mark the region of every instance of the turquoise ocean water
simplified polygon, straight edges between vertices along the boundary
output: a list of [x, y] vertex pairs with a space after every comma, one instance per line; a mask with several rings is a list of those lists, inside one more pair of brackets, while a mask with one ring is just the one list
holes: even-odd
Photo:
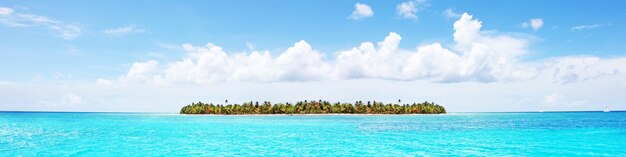
[[79, 113], [0, 112], [0, 156], [446, 156], [450, 155], [487, 156], [626, 156], [626, 112], [609, 112], [519, 113], [454, 113], [443, 115], [400, 115], [378, 116], [188, 116], [175, 114]]

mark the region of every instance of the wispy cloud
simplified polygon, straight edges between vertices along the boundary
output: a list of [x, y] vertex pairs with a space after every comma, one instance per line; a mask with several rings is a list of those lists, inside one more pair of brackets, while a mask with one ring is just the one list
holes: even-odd
[[102, 32], [106, 34], [113, 35], [121, 36], [126, 35], [132, 33], [141, 33], [145, 32], [145, 29], [138, 28], [133, 24], [125, 26], [122, 27], [114, 28], [112, 28], [103, 30]]
[[456, 13], [453, 9], [447, 8], [449, 9], [443, 10], [445, 11], [441, 14], [448, 18], [457, 18], [461, 17], [461, 14], [457, 12]]
[[14, 10], [10, 8], [0, 7], [0, 15], [8, 15], [13, 13], [14, 11]]
[[181, 46], [176, 44], [172, 44], [163, 42], [157, 42], [156, 44], [157, 46], [165, 49], [176, 50], [181, 50]]
[[76, 56], [81, 55], [80, 52], [80, 50], [74, 46], [72, 45], [67, 45], [65, 46], [66, 50], [66, 53], [70, 55]]
[[0, 7], [0, 24], [4, 25], [8, 27], [44, 27], [54, 31], [54, 32], [58, 33], [61, 37], [65, 39], [70, 40], [77, 38], [81, 33], [81, 29], [78, 25], [74, 24], [68, 24], [64, 22], [53, 20], [45, 16], [30, 14], [16, 12], [14, 9], [6, 7]]
[[250, 42], [246, 42], [245, 44], [248, 49], [248, 50], [253, 51], [255, 50], [255, 45], [254, 44]]
[[355, 7], [355, 9], [352, 13], [348, 18], [350, 19], [357, 20], [373, 16], [374, 14], [374, 13], [370, 6], [369, 6], [365, 4], [360, 3], [356, 3], [354, 7]]
[[531, 28], [535, 31], [539, 30], [544, 24], [544, 21], [540, 18], [533, 18], [535, 19], [531, 19], [527, 22], [522, 23], [522, 27], [525, 28]]
[[598, 28], [604, 26], [600, 24], [592, 24], [590, 25], [582, 25], [576, 26], [571, 28], [572, 31], [585, 30]]

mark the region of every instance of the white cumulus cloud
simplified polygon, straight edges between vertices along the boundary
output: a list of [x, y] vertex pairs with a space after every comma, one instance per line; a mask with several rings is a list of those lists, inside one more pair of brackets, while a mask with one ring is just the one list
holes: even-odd
[[140, 81], [144, 80], [149, 79], [149, 76], [146, 76], [156, 69], [158, 65], [158, 61], [152, 60], [148, 60], [150, 61], [142, 62], [137, 62], [132, 65], [124, 79], [129, 80], [133, 80]]
[[259, 82], [278, 81], [282, 80], [289, 81], [300, 81], [317, 80], [324, 77], [330, 70], [331, 67], [323, 60], [324, 55], [314, 50], [306, 41], [303, 40], [296, 43], [281, 54], [276, 57], [272, 57], [268, 51], [254, 51], [248, 54], [239, 53], [230, 55], [222, 50], [222, 48], [211, 44], [196, 47], [189, 44], [183, 44], [184, 49], [188, 51], [188, 57], [180, 61], [174, 63], [168, 64], [161, 77], [167, 82], [184, 82], [203, 83], [219, 81], [244, 81]]
[[360, 3], [356, 3], [354, 7], [355, 7], [355, 9], [349, 17], [348, 16], [349, 19], [358, 20], [365, 18], [370, 17], [374, 15], [374, 13], [371, 7], [365, 4]]
[[480, 21], [473, 19], [471, 15], [465, 13], [454, 25], [454, 39], [456, 43], [454, 49], [445, 48], [439, 43], [434, 43], [419, 47], [414, 52], [398, 49], [401, 38], [397, 33], [391, 33], [376, 47], [370, 42], [362, 43], [360, 47], [338, 53], [334, 74], [340, 78], [375, 78], [399, 80], [427, 80], [439, 82], [457, 82], [474, 81], [483, 82], [530, 79], [535, 75], [535, 69], [527, 68], [517, 62], [519, 56], [526, 53], [527, 40], [503, 35], [486, 35], [480, 31], [481, 25]]
[[417, 19], [417, 14], [423, 6], [425, 4], [426, 0], [410, 0], [405, 2], [404, 2], [397, 5], [396, 7], [396, 11], [398, 15], [402, 18], [411, 19]]
[[201, 46], [195, 46], [191, 44], [183, 44], [182, 48], [187, 52], [187, 56], [182, 60], [165, 64], [164, 68], [157, 68], [158, 61], [138, 62], [133, 64], [128, 73], [122, 80], [140, 80], [150, 82], [167, 84], [181, 82], [202, 84], [216, 82], [279, 82], [337, 80], [368, 78], [396, 80], [426, 80], [436, 82], [484, 82], [526, 80], [536, 76], [537, 68], [518, 61], [519, 57], [527, 53], [527, 39], [510, 36], [484, 33], [481, 30], [481, 22], [465, 12], [454, 24], [455, 33], [453, 35], [455, 43], [453, 47], [447, 48], [440, 43], [434, 43], [419, 47], [415, 50], [407, 50], [398, 48], [402, 38], [399, 34], [392, 32], [380, 42], [376, 44], [369, 42], [363, 42], [357, 47], [338, 52], [334, 60], [326, 59], [325, 54], [315, 50], [304, 40], [299, 41], [285, 51], [274, 56], [267, 51], [253, 51], [249, 53], [227, 53], [222, 48], [211, 43]]
[[[167, 86], [184, 84], [207, 85], [228, 83], [267, 83], [343, 81], [369, 79], [392, 81], [422, 81], [440, 84], [457, 83], [480, 83], [489, 82], [501, 84], [511, 83], [522, 84], [541, 84], [552, 86], [567, 86], [592, 83], [598, 80], [615, 79], [616, 76], [621, 76], [626, 69], [626, 58], [602, 58], [591, 56], [571, 56], [533, 61], [522, 61], [522, 57], [529, 52], [528, 47], [529, 39], [490, 31], [481, 30], [483, 22], [464, 12], [453, 26], [454, 32], [452, 36], [454, 40], [453, 44], [431, 43], [420, 46], [413, 50], [401, 49], [399, 45], [403, 38], [399, 33], [391, 32], [380, 42], [363, 42], [355, 47], [337, 52], [335, 57], [329, 57], [313, 48], [310, 44], [303, 40], [296, 42], [283, 52], [275, 53], [254, 50], [250, 52], [236, 53], [226, 52], [220, 47], [211, 43], [199, 46], [188, 44], [181, 44], [186, 54], [181, 60], [165, 63], [160, 63], [154, 60], [137, 62], [132, 65], [126, 75], [121, 76], [116, 80], [98, 79], [98, 85], [110, 86], [117, 84], [154, 84]], [[535, 104], [546, 104], [541, 96], [537, 96]], [[552, 91], [537, 91], [541, 94], [549, 95]], [[566, 92], [561, 92], [568, 97], [576, 97]]]

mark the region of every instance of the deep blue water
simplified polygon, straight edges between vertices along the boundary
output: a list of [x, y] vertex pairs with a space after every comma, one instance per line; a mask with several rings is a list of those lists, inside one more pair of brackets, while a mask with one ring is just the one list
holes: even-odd
[[0, 112], [0, 156], [197, 156], [445, 156], [449, 155], [490, 156], [626, 156], [626, 112], [609, 112], [513, 113], [453, 113], [445, 115], [400, 115], [378, 116], [189, 116], [173, 114], [80, 113]]

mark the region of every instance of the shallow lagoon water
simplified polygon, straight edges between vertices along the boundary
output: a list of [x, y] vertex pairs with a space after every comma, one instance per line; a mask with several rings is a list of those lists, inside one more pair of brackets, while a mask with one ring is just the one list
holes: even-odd
[[56, 113], [34, 112], [0, 112], [0, 156], [254, 156], [446, 156], [450, 155], [485, 156], [626, 156], [626, 112], [612, 112], [608, 113], [596, 112], [520, 113], [454, 113], [443, 115], [365, 115], [269, 116], [196, 116], [172, 114], [129, 113]]

